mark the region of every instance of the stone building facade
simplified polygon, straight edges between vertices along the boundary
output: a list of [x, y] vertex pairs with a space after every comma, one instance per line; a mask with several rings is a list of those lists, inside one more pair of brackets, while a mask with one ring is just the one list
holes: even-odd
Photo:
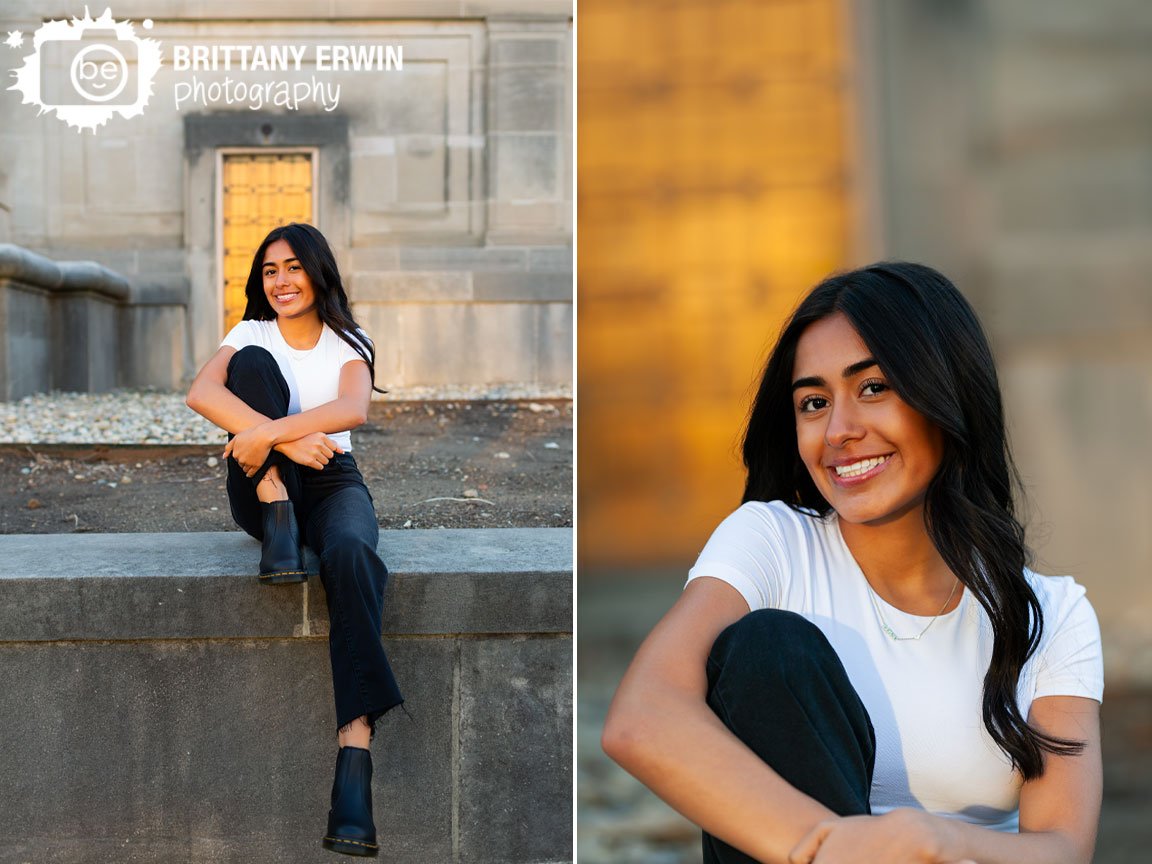
[[739, 437], [760, 366], [783, 318], [802, 293], [830, 272], [889, 257], [923, 261], [946, 273], [973, 302], [994, 344], [1015, 455], [1028, 493], [1024, 514], [1040, 573], [1072, 573], [1087, 588], [1103, 627], [1108, 681], [1118, 684], [1152, 684], [1152, 547], [1143, 528], [1152, 513], [1152, 296], [1147, 239], [1152, 228], [1152, 133], [1146, 95], [1152, 71], [1152, 6], [1116, 0], [1088, 5], [1070, 0], [801, 0], [785, 3], [638, 0], [626, 10], [610, 0], [587, 0], [580, 11], [580, 556], [583, 598], [599, 566], [614, 580], [647, 567], [678, 581], [714, 527], [741, 499]]
[[[280, 221], [313, 221], [332, 243], [357, 317], [377, 343], [378, 384], [387, 387], [518, 384], [546, 392], [565, 391], [572, 377], [572, 7], [568, 0], [421, 0], [417, 2], [125, 2], [113, 7], [114, 19], [131, 19], [138, 35], [160, 40], [164, 54], [151, 99], [140, 117], [115, 117], [95, 131], [79, 131], [6, 89], [0, 100], [0, 399], [51, 388], [100, 389], [116, 386], [182, 387], [217, 347], [228, 324], [225, 283], [247, 268], [258, 238]], [[174, 46], [238, 46], [305, 46], [309, 51], [300, 70], [177, 69]], [[84, 15], [84, 4], [5, 3], [0, 30], [23, 33], [23, 47], [0, 46], [0, 63], [13, 70], [31, 50], [33, 33], [44, 21]], [[319, 83], [340, 93], [337, 105], [308, 102], [293, 110], [225, 96], [227, 85], [276, 81]], [[385, 70], [317, 69], [316, 47], [401, 46], [403, 67]], [[73, 346], [84, 332], [100, 370], [87, 378], [64, 376], [38, 360]], [[72, 280], [65, 314], [61, 273], [99, 273], [94, 283]]]

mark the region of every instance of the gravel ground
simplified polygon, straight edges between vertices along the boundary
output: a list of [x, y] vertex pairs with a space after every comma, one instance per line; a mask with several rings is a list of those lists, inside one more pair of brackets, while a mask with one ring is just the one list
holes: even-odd
[[[141, 390], [116, 390], [98, 394], [56, 392], [29, 396], [15, 402], [0, 402], [0, 443], [163, 444], [202, 444], [223, 442], [227, 439], [222, 431], [185, 406], [183, 393]], [[571, 401], [570, 390], [545, 390], [521, 385], [494, 385], [485, 387], [427, 387], [394, 389], [388, 393], [387, 402], [524, 401], [532, 400]]]
[[[182, 394], [120, 392], [100, 395], [54, 394], [0, 406], [0, 533], [195, 531], [234, 531], [224, 490], [225, 467], [220, 457], [226, 436], [184, 406]], [[370, 408], [368, 423], [353, 432], [353, 452], [373, 496], [379, 522], [385, 528], [572, 526], [572, 402], [566, 399], [532, 401], [374, 401]]]

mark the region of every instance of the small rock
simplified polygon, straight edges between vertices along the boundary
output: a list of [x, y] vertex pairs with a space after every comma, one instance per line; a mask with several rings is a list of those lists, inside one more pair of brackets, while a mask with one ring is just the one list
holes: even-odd
[[25, 467], [21, 469], [21, 474], [22, 474], [26, 475], [31, 473], [31, 469], [27, 467]]
[[547, 442], [543, 445], [545, 449], [559, 449], [560, 445], [556, 442]]
[[78, 474], [74, 475], [74, 480], [78, 481], [82, 481], [86, 479], [85, 475], [81, 474]]
[[467, 498], [478, 498], [480, 493], [475, 489], [467, 489], [462, 492], [462, 497]]
[[118, 484], [113, 481], [111, 481], [107, 483], [108, 488], [116, 488]]
[[40, 501], [36, 498], [28, 499], [27, 505], [27, 509], [33, 510], [38, 509], [42, 506]]
[[211, 506], [213, 507], [210, 507], [210, 510], [215, 512], [219, 510], [219, 508], [215, 506]]
[[132, 483], [132, 478], [128, 475], [124, 475], [119, 482], [124, 485]]
[[411, 528], [412, 526], [412, 520], [408, 519], [410, 520], [406, 520], [402, 527], [405, 528]]
[[218, 466], [219, 462], [218, 458], [214, 456], [210, 456], [207, 460], [207, 467], [214, 468]]
[[510, 459], [510, 454], [506, 452], [502, 451], [494, 454], [494, 457], [498, 459]]

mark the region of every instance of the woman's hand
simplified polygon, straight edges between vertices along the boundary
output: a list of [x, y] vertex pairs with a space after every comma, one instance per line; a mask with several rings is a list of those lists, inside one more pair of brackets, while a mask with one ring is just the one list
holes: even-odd
[[861, 816], [843, 817], [821, 822], [800, 841], [789, 855], [789, 864], [873, 864], [878, 861], [887, 864], [976, 864], [968, 859], [949, 857], [948, 850], [956, 845], [951, 827], [946, 819], [913, 809], [898, 809], [880, 816]]
[[261, 424], [238, 433], [228, 442], [223, 453], [224, 458], [233, 457], [248, 477], [253, 477], [267, 459], [273, 445], [270, 437], [264, 429], [265, 424]]
[[330, 461], [334, 454], [344, 452], [333, 440], [322, 432], [312, 433], [294, 441], [283, 443], [277, 446], [278, 450], [298, 464], [308, 468], [321, 469]]

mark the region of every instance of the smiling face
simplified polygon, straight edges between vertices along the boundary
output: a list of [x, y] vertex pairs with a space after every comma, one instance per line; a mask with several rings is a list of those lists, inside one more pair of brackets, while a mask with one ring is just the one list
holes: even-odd
[[270, 305], [278, 317], [298, 318], [315, 312], [315, 294], [311, 281], [287, 241], [280, 239], [268, 245], [265, 252], [262, 270], [264, 291]]
[[922, 507], [925, 492], [943, 460], [943, 436], [939, 428], [904, 402], [891, 387], [865, 344], [844, 314], [836, 313], [809, 326], [797, 343], [793, 373], [793, 402], [799, 455], [819, 491], [845, 523], [886, 523]]

